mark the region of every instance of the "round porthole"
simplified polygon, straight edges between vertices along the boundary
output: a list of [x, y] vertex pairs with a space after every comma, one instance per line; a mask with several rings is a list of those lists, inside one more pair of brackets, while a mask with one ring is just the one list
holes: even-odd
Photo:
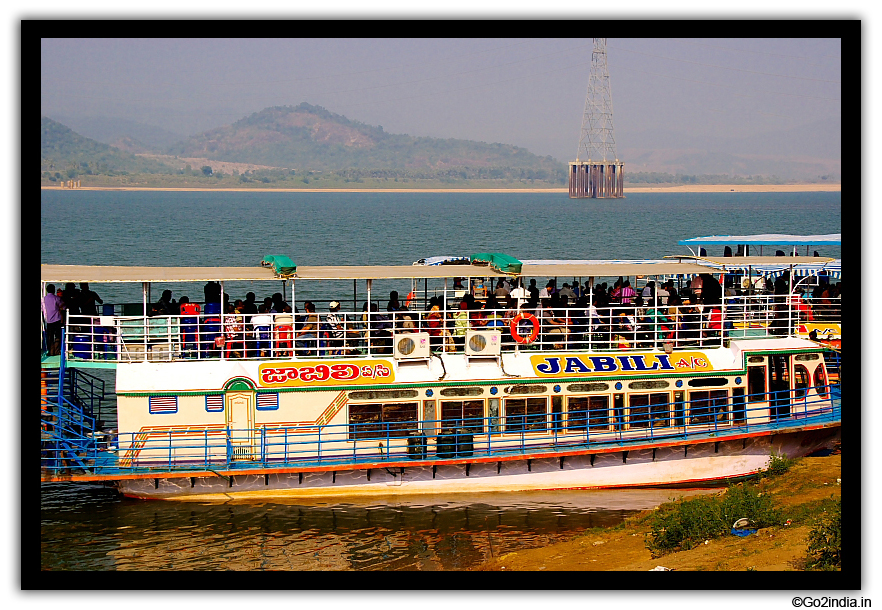
[[736, 385], [740, 385], [742, 381], [741, 377], [736, 377], [735, 380]]
[[561, 391], [561, 386], [559, 385], [555, 385], [553, 388], [554, 392], [556, 392], [556, 393]]
[[498, 388], [496, 387], [491, 387], [490, 390], [490, 394], [492, 395], [496, 395], [498, 392]]
[[677, 380], [675, 385], [679, 388], [683, 386], [683, 381], [681, 380]]
[[426, 396], [429, 397], [433, 396], [433, 390], [431, 389], [427, 389], [425, 393]]
[[620, 382], [616, 382], [615, 387], [616, 390], [621, 390], [622, 388], [622, 383]]

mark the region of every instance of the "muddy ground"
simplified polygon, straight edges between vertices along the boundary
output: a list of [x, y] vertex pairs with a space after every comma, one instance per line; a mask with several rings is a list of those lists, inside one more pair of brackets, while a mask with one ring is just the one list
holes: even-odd
[[793, 520], [790, 525], [765, 528], [752, 535], [743, 538], [732, 535], [710, 540], [691, 549], [654, 557], [646, 547], [644, 537], [650, 530], [650, 510], [628, 519], [624, 525], [610, 530], [591, 530], [570, 540], [545, 547], [509, 553], [484, 563], [478, 570], [533, 571], [583, 570], [590, 571], [647, 571], [659, 566], [680, 571], [726, 571], [739, 570], [780, 571], [803, 570], [808, 545], [807, 537], [820, 513], [820, 504], [832, 496], [838, 498], [841, 494], [841, 455], [837, 452], [823, 457], [808, 457], [800, 459], [784, 474], [762, 479], [759, 483], [762, 492], [772, 494], [776, 506], [783, 511], [784, 518]]

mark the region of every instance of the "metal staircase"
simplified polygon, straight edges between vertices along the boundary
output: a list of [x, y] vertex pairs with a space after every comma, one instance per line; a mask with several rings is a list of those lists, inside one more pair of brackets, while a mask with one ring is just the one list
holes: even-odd
[[101, 401], [105, 398], [104, 382], [79, 370], [66, 367], [63, 355], [58, 369], [41, 368], [41, 469], [45, 475], [56, 476], [74, 473], [89, 473], [101, 449], [98, 440], [105, 435], [100, 429], [103, 424], [94, 416], [100, 413]]

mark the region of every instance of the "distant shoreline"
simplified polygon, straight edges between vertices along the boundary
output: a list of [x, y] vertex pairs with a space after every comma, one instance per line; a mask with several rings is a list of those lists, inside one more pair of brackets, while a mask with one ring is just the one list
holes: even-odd
[[[528, 193], [546, 193], [567, 194], [568, 188], [463, 188], [459, 189], [411, 188], [390, 189], [378, 188], [339, 188], [335, 189], [317, 188], [300, 188], [294, 189], [272, 188], [216, 188], [194, 187], [131, 187], [115, 186], [111, 187], [85, 186], [75, 189], [70, 189], [53, 186], [41, 186], [41, 190], [135, 191], [228, 192], [273, 192], [296, 193], [498, 193], [505, 194]], [[735, 192], [769, 193], [780, 192], [841, 192], [841, 184], [789, 184], [785, 185], [692, 185], [645, 187], [624, 187], [625, 196], [630, 193], [712, 193]]]

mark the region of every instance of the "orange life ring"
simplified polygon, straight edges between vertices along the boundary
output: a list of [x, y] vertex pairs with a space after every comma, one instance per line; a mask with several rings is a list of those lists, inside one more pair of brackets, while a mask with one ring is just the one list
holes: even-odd
[[[539, 323], [536, 317], [532, 314], [525, 312], [520, 312], [514, 317], [510, 323], [510, 332], [512, 337], [517, 343], [524, 344], [530, 344], [534, 342], [538, 336], [539, 332]], [[518, 331], [518, 325], [521, 320], [528, 320], [532, 325], [532, 332], [528, 335], [520, 335]]]

